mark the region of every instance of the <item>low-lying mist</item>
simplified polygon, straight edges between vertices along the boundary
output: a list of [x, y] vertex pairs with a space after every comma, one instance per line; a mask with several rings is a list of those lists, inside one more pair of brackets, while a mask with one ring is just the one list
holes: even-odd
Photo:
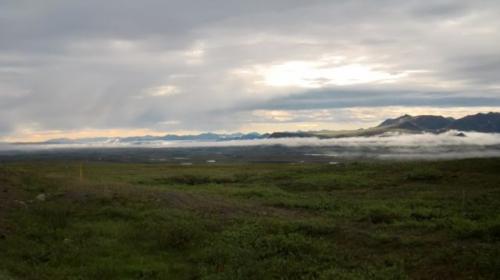
[[308, 156], [348, 158], [361, 157], [387, 159], [437, 159], [483, 157], [493, 157], [500, 156], [500, 134], [469, 132], [462, 134], [455, 130], [439, 134], [426, 133], [418, 134], [386, 134], [368, 137], [352, 137], [327, 139], [309, 138], [273, 138], [250, 140], [212, 141], [146, 141], [124, 142], [119, 139], [107, 139], [103, 141], [95, 141], [67, 144], [0, 144], [0, 154], [9, 154], [42, 151], [82, 150], [92, 148], [100, 149], [107, 148], [209, 148], [271, 146], [281, 146], [294, 149], [307, 148]]

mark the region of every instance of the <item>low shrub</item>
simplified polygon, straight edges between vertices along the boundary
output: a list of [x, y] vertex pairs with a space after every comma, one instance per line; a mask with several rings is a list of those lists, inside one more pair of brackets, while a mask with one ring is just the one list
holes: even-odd
[[417, 182], [421, 181], [426, 182], [435, 182], [440, 180], [443, 178], [443, 174], [437, 170], [431, 169], [416, 169], [406, 174], [405, 179], [407, 181], [413, 181]]
[[389, 224], [401, 218], [401, 216], [393, 210], [387, 207], [377, 207], [375, 208], [371, 208], [368, 212], [364, 219], [369, 221], [374, 224]]

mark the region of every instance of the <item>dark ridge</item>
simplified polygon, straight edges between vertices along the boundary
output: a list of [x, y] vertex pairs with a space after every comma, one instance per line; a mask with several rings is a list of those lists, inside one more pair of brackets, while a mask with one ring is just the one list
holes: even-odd
[[313, 137], [315, 136], [310, 133], [302, 132], [274, 132], [267, 137], [272, 138], [291, 138], [298, 137], [302, 138], [307, 137]]
[[445, 129], [452, 124], [455, 120], [452, 118], [448, 118], [441, 116], [425, 115], [417, 116], [413, 117], [409, 115], [405, 115], [395, 119], [389, 119], [381, 123], [378, 127], [389, 127], [403, 129], [407, 130], [428, 131], [433, 131]]
[[489, 112], [491, 113], [480, 113], [464, 117], [453, 122], [449, 127], [449, 129], [452, 129], [464, 131], [473, 131], [491, 133], [500, 133], [500, 113]]

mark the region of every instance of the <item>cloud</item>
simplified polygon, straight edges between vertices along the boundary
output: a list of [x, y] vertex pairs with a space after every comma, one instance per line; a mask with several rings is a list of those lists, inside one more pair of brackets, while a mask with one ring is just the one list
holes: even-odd
[[340, 85], [338, 86], [348, 85], [370, 83], [385, 83], [392, 82], [408, 74], [404, 73], [393, 74], [377, 70], [373, 70], [374, 67], [368, 65], [356, 64], [346, 64], [335, 66], [329, 66], [326, 61], [311, 62], [303, 61], [292, 61], [281, 64], [266, 66], [257, 66], [257, 74], [262, 76], [264, 85], [283, 87], [320, 88], [330, 85]]
[[448, 91], [418, 91], [403, 88], [399, 90], [393, 88], [377, 89], [376, 87], [352, 89], [346, 89], [336, 88], [317, 90], [311, 90], [290, 95], [276, 97], [252, 104], [245, 104], [242, 108], [271, 109], [316, 109], [339, 108], [364, 107], [369, 106], [373, 107], [396, 106], [421, 107], [427, 106], [442, 107], [461, 107], [500, 106], [500, 96], [471, 96], [468, 92]]
[[[258, 125], [262, 116], [253, 114], [255, 110], [289, 111], [364, 107], [407, 106], [410, 114], [414, 107], [451, 107], [500, 106], [499, 63], [498, 53], [500, 21], [498, 15], [500, 8], [498, 1], [407, 1], [383, 0], [374, 2], [358, 1], [335, 1], [265, 0], [238, 2], [226, 0], [204, 1], [96, 1], [20, 1], [9, 0], [0, 2], [0, 137], [14, 137], [29, 128], [36, 133], [56, 130], [60, 131], [121, 129], [125, 130], [144, 129], [171, 131], [172, 127], [164, 124], [176, 120], [176, 129], [185, 131], [228, 130], [244, 130]], [[297, 122], [297, 129], [306, 124]]]
[[178, 94], [181, 90], [177, 87], [172, 85], [162, 85], [164, 86], [151, 87], [143, 90], [143, 94], [139, 97], [149, 96], [153, 97], [170, 96]]
[[[415, 135], [395, 134], [388, 134], [370, 137], [353, 137], [333, 139], [301, 138], [284, 138], [249, 140], [219, 141], [215, 142], [207, 141], [144, 141], [139, 143], [121, 142], [114, 139], [95, 139], [87, 143], [73, 144], [38, 144], [26, 145], [0, 144], [0, 154], [14, 154], [23, 151], [39, 152], [48, 151], [57, 151], [70, 152], [81, 149], [96, 148], [210, 148], [270, 146], [280, 145], [296, 149], [307, 147], [308, 154], [304, 156], [315, 156], [333, 160], [337, 159], [356, 158], [405, 159], [445, 159], [500, 156], [500, 134], [491, 134], [472, 132], [467, 132], [465, 137], [458, 137], [454, 131], [440, 134], [419, 134]], [[209, 155], [212, 151], [215, 155], [219, 150], [208, 150]]]

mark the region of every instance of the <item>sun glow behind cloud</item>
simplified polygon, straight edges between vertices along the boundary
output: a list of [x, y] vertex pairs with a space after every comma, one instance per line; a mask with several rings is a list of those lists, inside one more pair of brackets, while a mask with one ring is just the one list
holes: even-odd
[[394, 74], [380, 70], [376, 70], [375, 66], [361, 64], [357, 63], [331, 66], [322, 61], [315, 62], [307, 61], [291, 61], [283, 63], [266, 66], [257, 66], [256, 71], [262, 78], [261, 82], [265, 85], [275, 87], [290, 87], [313, 88], [318, 88], [330, 85], [342, 86], [369, 83], [390, 83], [407, 76], [409, 72], [402, 72]]
[[[350, 1], [269, 1], [255, 4], [249, 1], [242, 5], [227, 0], [215, 5], [209, 1], [152, 1], [147, 4], [136, 2], [120, 6], [118, 13], [113, 2], [87, 0], [83, 6], [79, 1], [26, 6], [20, 1], [0, 1], [0, 25], [9, 28], [0, 30], [0, 140], [8, 139], [34, 140], [58, 137], [102, 136], [115, 129], [126, 135], [146, 133], [141, 128], [171, 133], [175, 130], [202, 132], [211, 131], [253, 131], [268, 132], [284, 130], [325, 129], [350, 129], [375, 125], [385, 118], [406, 114], [430, 114], [454, 116], [465, 111], [469, 114], [500, 110], [500, 97], [498, 44], [500, 40], [499, 2], [444, 1], [419, 2], [411, 1], [364, 2]], [[487, 111], [477, 106], [492, 106]]]

